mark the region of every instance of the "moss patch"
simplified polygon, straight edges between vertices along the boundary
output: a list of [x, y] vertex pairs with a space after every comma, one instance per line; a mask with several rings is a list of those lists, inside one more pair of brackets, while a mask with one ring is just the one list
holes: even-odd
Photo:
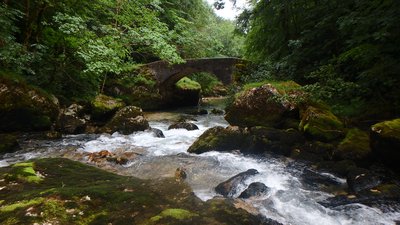
[[[212, 210], [209, 203], [204, 203], [193, 195], [191, 190], [184, 182], [177, 182], [173, 179], [150, 181], [116, 175], [84, 164], [65, 159], [39, 159], [32, 162], [22, 163], [9, 167], [0, 168], [0, 185], [5, 187], [0, 192], [2, 202], [0, 214], [0, 224], [41, 224], [45, 223], [58, 224], [175, 224], [260, 224], [259, 219], [227, 203], [222, 205], [218, 209]], [[4, 179], [7, 174], [11, 174], [17, 168], [26, 168], [32, 167], [46, 175], [40, 183], [28, 183], [20, 180], [10, 181]]]
[[125, 106], [125, 103], [120, 99], [113, 98], [102, 94], [98, 94], [95, 98], [92, 103], [92, 115], [95, 119], [106, 120], [110, 118], [117, 110]]
[[11, 170], [10, 172], [6, 174], [6, 179], [11, 180], [17, 181], [17, 180], [30, 183], [38, 183], [42, 181], [44, 179], [34, 170], [35, 164], [31, 162], [27, 163], [18, 163], [13, 165]]
[[340, 137], [343, 133], [344, 126], [342, 122], [332, 113], [327, 109], [312, 107], [314, 106], [309, 106], [307, 109], [301, 112], [301, 121], [299, 125], [299, 130], [302, 131], [311, 137], [323, 141], [331, 141]]
[[190, 79], [186, 77], [185, 77], [181, 79], [174, 85], [179, 89], [184, 90], [201, 90], [201, 85], [197, 82]]
[[184, 209], [174, 208], [172, 209], [167, 209], [163, 211], [158, 215], [151, 218], [150, 221], [155, 222], [156, 222], [164, 218], [169, 217], [179, 220], [189, 219], [195, 216], [199, 216], [198, 214], [190, 212], [190, 211]]
[[345, 138], [341, 141], [338, 147], [337, 151], [334, 152], [335, 155], [341, 159], [361, 160], [366, 158], [371, 154], [370, 141], [368, 133], [360, 130], [356, 128], [352, 129], [350, 129], [347, 133]]
[[379, 133], [380, 136], [387, 138], [392, 138], [400, 140], [400, 119], [395, 119], [395, 120], [380, 122], [382, 123], [378, 123], [372, 126], [372, 130], [378, 133]]

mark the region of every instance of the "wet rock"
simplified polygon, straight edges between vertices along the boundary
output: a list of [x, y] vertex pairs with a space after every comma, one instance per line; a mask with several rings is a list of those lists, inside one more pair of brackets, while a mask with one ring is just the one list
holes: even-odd
[[19, 145], [16, 136], [11, 134], [0, 134], [0, 154], [9, 153], [14, 152], [19, 149]]
[[374, 125], [371, 128], [370, 136], [371, 140], [371, 145], [374, 156], [375, 154], [379, 158], [385, 163], [390, 166], [394, 169], [398, 171], [400, 170], [400, 167], [398, 166], [398, 162], [400, 158], [400, 119], [396, 119], [394, 120], [381, 122]]
[[207, 130], [189, 147], [188, 152], [193, 153], [200, 154], [205, 152], [214, 150], [217, 151], [230, 151], [232, 150], [249, 148], [253, 142], [252, 136], [248, 132], [243, 129], [236, 127], [229, 127], [225, 128], [218, 126]]
[[27, 131], [40, 131], [49, 130], [54, 122], [56, 121], [59, 111], [58, 100], [54, 97], [37, 88], [32, 87], [21, 81], [8, 79], [4, 77], [0, 77], [0, 132]]
[[370, 157], [371, 153], [370, 142], [369, 135], [365, 132], [355, 128], [356, 129], [350, 129], [347, 133], [345, 138], [340, 143], [337, 149], [333, 153], [334, 157], [338, 159], [347, 159], [356, 161], [365, 160]]
[[304, 169], [301, 177], [302, 177], [303, 184], [304, 183], [312, 187], [317, 187], [317, 189], [319, 185], [334, 186], [341, 186], [342, 184], [339, 180], [334, 178], [332, 175], [320, 173], [316, 171], [311, 170], [306, 168], [307, 169]]
[[127, 164], [129, 160], [127, 158], [123, 157], [110, 157], [106, 159], [108, 160], [106, 161], [121, 165], [123, 165]]
[[93, 120], [106, 121], [110, 119], [115, 113], [117, 110], [125, 106], [125, 104], [121, 99], [117, 99], [112, 97], [101, 94], [100, 94], [95, 97], [91, 104], [91, 112], [92, 118]]
[[353, 168], [349, 173], [347, 177], [347, 183], [350, 190], [356, 193], [361, 192], [359, 191], [367, 190], [373, 188], [377, 186], [382, 182], [380, 178], [376, 175], [370, 171], [362, 168]]
[[77, 104], [73, 104], [66, 108], [61, 110], [57, 124], [57, 128], [60, 132], [68, 134], [75, 134], [82, 133], [84, 132], [86, 128], [87, 122], [83, 117], [82, 113], [83, 109], [83, 106]]
[[140, 108], [133, 106], [127, 106], [117, 111], [113, 118], [101, 129], [103, 132], [110, 133], [119, 132], [125, 135], [131, 134], [136, 131], [143, 131], [149, 128], [149, 123], [144, 117], [142, 110]]
[[176, 169], [175, 174], [175, 178], [177, 181], [181, 181], [187, 178], [187, 176], [186, 169], [181, 167], [180, 167]]
[[247, 189], [242, 192], [239, 196], [239, 198], [243, 198], [245, 199], [253, 197], [257, 197], [265, 195], [270, 191], [270, 188], [265, 185], [264, 183], [258, 182], [254, 182], [250, 184]]
[[[231, 105], [226, 108], [226, 113], [225, 118], [230, 124], [242, 127], [263, 126], [269, 127], [270, 126], [277, 126], [283, 122], [288, 118], [298, 118], [298, 107], [297, 103], [294, 99], [305, 94], [299, 90], [300, 86], [292, 81], [288, 82], [282, 82], [274, 84], [268, 83], [258, 87], [249, 89], [242, 92], [237, 96]], [[283, 99], [283, 95], [290, 96]]]
[[219, 194], [223, 195], [225, 197], [232, 197], [236, 192], [236, 188], [241, 184], [248, 178], [257, 174], [258, 174], [258, 171], [254, 169], [250, 169], [246, 171], [238, 174], [223, 182], [217, 185], [217, 187], [215, 187], [215, 191]]
[[342, 177], [347, 177], [347, 176], [351, 170], [357, 167], [354, 161], [348, 160], [343, 160], [339, 161], [322, 161], [318, 162], [317, 167], [319, 170], [324, 171], [335, 174]]
[[155, 137], [160, 138], [165, 138], [164, 134], [163, 134], [162, 130], [155, 128], [150, 128], [151, 133], [152, 132]]
[[342, 122], [332, 113], [329, 110], [322, 107], [316, 108], [318, 107], [310, 106], [305, 110], [300, 111], [301, 121], [299, 127], [300, 131], [304, 132], [310, 138], [322, 141], [331, 141], [343, 136], [343, 132], [344, 126]]
[[214, 107], [211, 111], [212, 114], [219, 115], [223, 115], [224, 113], [224, 111], [220, 109], [215, 108]]
[[175, 129], [185, 129], [189, 131], [192, 130], [198, 130], [199, 128], [195, 124], [187, 122], [180, 122], [173, 124], [168, 127], [168, 130]]

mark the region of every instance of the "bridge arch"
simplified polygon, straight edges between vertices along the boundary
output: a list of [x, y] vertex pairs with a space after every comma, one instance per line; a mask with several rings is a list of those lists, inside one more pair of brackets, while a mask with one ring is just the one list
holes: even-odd
[[225, 85], [232, 83], [233, 79], [233, 74], [235, 65], [244, 61], [239, 58], [202, 58], [198, 59], [188, 59], [185, 63], [172, 65], [165, 61], [160, 61], [152, 62], [143, 66], [148, 69], [156, 78], [160, 86], [168, 86], [174, 84], [182, 78], [190, 75], [194, 73], [202, 72], [206, 72], [214, 75]]

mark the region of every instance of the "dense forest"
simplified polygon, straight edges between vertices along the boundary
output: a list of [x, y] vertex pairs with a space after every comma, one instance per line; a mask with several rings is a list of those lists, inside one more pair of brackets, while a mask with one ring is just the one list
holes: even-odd
[[241, 49], [242, 37], [233, 34], [235, 27], [233, 22], [220, 18], [215, 15], [211, 6], [201, 0], [170, 0], [166, 1], [148, 0], [129, 1], [125, 0], [99, 0], [82, 2], [73, 0], [39, 0], [11, 1], [3, 0], [0, 5], [0, 63], [2, 74], [11, 76], [18, 75], [26, 79], [29, 83], [40, 87], [62, 99], [66, 98], [89, 99], [100, 91], [102, 82], [106, 79], [106, 75], [117, 75], [128, 73], [141, 64], [158, 60], [167, 60], [172, 63], [182, 62], [186, 58], [226, 56], [238, 56], [242, 54]]
[[330, 103], [339, 114], [350, 116], [364, 114], [368, 117], [398, 115], [400, 107], [399, 75], [400, 67], [400, 19], [399, 15], [400, 7], [397, 1], [391, 0], [330, 0], [312, 1], [308, 0], [284, 1], [250, 1], [251, 7], [243, 12], [238, 19], [238, 29], [247, 35], [245, 50], [245, 57], [262, 65], [259, 73], [254, 73], [250, 80], [255, 81], [266, 79], [273, 79], [294, 80], [303, 85], [319, 99]]

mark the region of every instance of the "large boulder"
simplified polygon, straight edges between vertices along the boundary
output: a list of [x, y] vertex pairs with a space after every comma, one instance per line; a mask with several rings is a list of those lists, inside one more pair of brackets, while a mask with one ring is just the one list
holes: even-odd
[[102, 132], [110, 133], [119, 132], [126, 135], [132, 133], [136, 131], [143, 131], [150, 128], [148, 121], [144, 117], [142, 109], [134, 106], [127, 106], [117, 111], [113, 118], [102, 128]]
[[391, 166], [395, 169], [400, 170], [398, 166], [398, 162], [400, 159], [400, 119], [396, 119], [394, 120], [381, 122], [376, 124], [371, 127], [371, 134], [370, 132], [371, 144], [372, 150], [375, 155], [381, 159], [386, 163]]
[[125, 106], [125, 103], [120, 99], [118, 99], [101, 94], [100, 94], [95, 97], [91, 104], [92, 109], [91, 113], [92, 119], [96, 120], [105, 121], [111, 118], [116, 111], [121, 108]]
[[232, 197], [236, 194], [238, 186], [244, 183], [244, 181], [250, 177], [255, 175], [259, 173], [256, 169], [250, 169], [246, 171], [238, 174], [223, 182], [219, 184], [215, 188], [216, 193], [223, 195], [225, 197]]
[[327, 109], [322, 107], [309, 106], [305, 110], [301, 110], [300, 114], [301, 118], [301, 121], [298, 128], [308, 136], [313, 139], [324, 141], [331, 141], [337, 139], [343, 135], [344, 131], [344, 126], [342, 122], [331, 112]]
[[50, 129], [53, 123], [57, 118], [59, 110], [58, 101], [55, 97], [50, 95], [39, 89], [30, 86], [21, 81], [13, 80], [0, 77], [0, 131], [8, 132], [17, 131], [29, 131], [46, 130]]
[[189, 147], [188, 152], [191, 153], [201, 154], [202, 153], [214, 150], [217, 151], [228, 151], [246, 148], [251, 145], [252, 141], [252, 137], [247, 130], [236, 127], [229, 127], [225, 128], [218, 126], [207, 130]]
[[87, 122], [83, 117], [83, 106], [74, 103], [67, 108], [61, 110], [58, 121], [57, 122], [57, 128], [60, 132], [68, 134], [74, 134], [83, 133], [85, 130], [87, 123]]
[[198, 154], [210, 151], [225, 151], [240, 150], [247, 153], [258, 153], [268, 151], [283, 155], [287, 155], [296, 147], [303, 144], [304, 139], [299, 131], [293, 129], [281, 130], [273, 128], [261, 127], [253, 127], [249, 129], [231, 126], [224, 128], [219, 126], [211, 128], [206, 131], [189, 147], [188, 152]]
[[172, 107], [181, 106], [197, 106], [201, 97], [201, 85], [197, 82], [185, 77], [174, 84], [173, 86], [169, 85], [164, 86], [162, 90], [162, 94], [165, 102], [168, 106], [174, 106]]
[[272, 84], [268, 83], [258, 87], [248, 89], [238, 94], [231, 105], [226, 108], [226, 113], [225, 118], [230, 124], [242, 127], [263, 126], [278, 126], [284, 123], [286, 119], [298, 118], [298, 105], [296, 100], [305, 94], [297, 89], [301, 86], [292, 81], [288, 82], [281, 82]]
[[370, 144], [370, 139], [368, 133], [360, 130], [356, 128], [352, 129], [350, 129], [347, 133], [345, 138], [342, 140], [337, 148], [333, 153], [335, 158], [342, 159], [348, 159], [357, 161], [366, 159], [370, 156], [371, 152]]

